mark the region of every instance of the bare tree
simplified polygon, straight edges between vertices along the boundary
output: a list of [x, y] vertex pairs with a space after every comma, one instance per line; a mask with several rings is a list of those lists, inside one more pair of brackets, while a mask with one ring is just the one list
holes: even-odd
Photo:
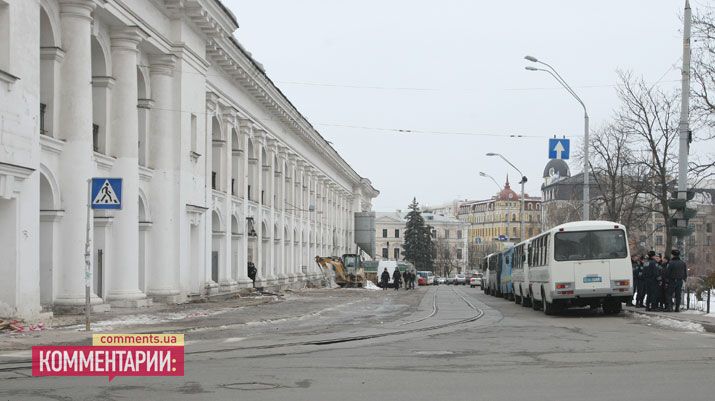
[[679, 105], [678, 96], [647, 85], [641, 77], [637, 78], [627, 72], [619, 72], [620, 83], [617, 90], [620, 106], [615, 115], [614, 125], [617, 130], [627, 136], [633, 147], [632, 157], [635, 163], [648, 173], [644, 178], [643, 192], [654, 200], [653, 206], [645, 206], [650, 211], [659, 213], [665, 223], [666, 239], [666, 249], [671, 249], [673, 243], [669, 223], [671, 214], [668, 203], [674, 180], [677, 174], [677, 156], [679, 116]]
[[456, 265], [454, 262], [454, 258], [456, 254], [454, 247], [446, 238], [439, 238], [435, 244], [436, 257], [435, 262], [439, 275], [444, 276], [448, 275]]
[[[691, 115], [694, 120], [694, 128], [696, 133], [692, 139], [695, 143], [705, 140], [711, 140], [715, 138], [715, 10], [712, 6], [700, 6], [700, 12], [693, 15], [692, 34], [692, 81], [691, 92], [692, 96]], [[700, 178], [704, 179], [715, 175], [715, 156], [711, 154], [706, 156], [704, 160], [691, 160], [690, 169], [696, 172]]]
[[649, 168], [644, 166], [632, 157], [633, 153], [632, 144], [628, 133], [621, 129], [618, 124], [612, 123], [592, 134], [590, 147], [592, 154], [589, 161], [594, 183], [600, 200], [601, 208], [600, 217], [606, 220], [619, 222], [629, 228], [641, 226], [649, 216], [649, 210], [646, 206], [643, 194], [647, 188], [642, 179], [648, 172]]

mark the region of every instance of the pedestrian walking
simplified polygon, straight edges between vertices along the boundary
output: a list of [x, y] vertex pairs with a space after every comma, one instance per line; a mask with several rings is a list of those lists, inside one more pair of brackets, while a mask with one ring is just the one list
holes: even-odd
[[643, 279], [645, 279], [647, 292], [646, 307], [646, 311], [656, 310], [658, 304], [658, 293], [659, 289], [658, 282], [658, 264], [656, 261], [656, 255], [654, 251], [649, 251], [647, 264], [644, 267]]
[[411, 272], [408, 270], [407, 269], [403, 275], [404, 286], [406, 290], [408, 290], [410, 285], [410, 280]]
[[393, 282], [395, 290], [399, 290], [401, 283], [401, 274], [399, 270], [400, 269], [396, 267], [394, 272], [393, 275]]
[[381, 280], [380, 280], [383, 290], [386, 290], [388, 286], [390, 277], [389, 273], [386, 267], [384, 270], [381, 275]]
[[680, 304], [682, 296], [682, 289], [683, 283], [687, 278], [687, 267], [685, 262], [680, 259], [680, 251], [676, 249], [671, 251], [672, 257], [667, 267], [669, 284], [666, 309], [670, 311], [672, 310], [673, 298], [675, 298], [675, 307], [674, 312], [679, 312]]
[[410, 281], [410, 285], [411, 289], [415, 289], [415, 284], [417, 277], [417, 275], [415, 271], [413, 271], [412, 273], [411, 271]]

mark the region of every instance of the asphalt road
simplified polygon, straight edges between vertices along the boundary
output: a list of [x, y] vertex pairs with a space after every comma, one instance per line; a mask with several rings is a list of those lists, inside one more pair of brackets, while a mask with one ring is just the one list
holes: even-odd
[[478, 288], [441, 286], [410, 292], [377, 291], [332, 308], [257, 322], [229, 324], [207, 328], [187, 328], [186, 369], [184, 378], [141, 378], [119, 377], [109, 384], [104, 378], [34, 378], [21, 369], [0, 374], [0, 399], [117, 399], [352, 400], [643, 400], [715, 400], [715, 335], [667, 327], [655, 321], [623, 315], [610, 317], [585, 309], [554, 317], [499, 299], [484, 295]]

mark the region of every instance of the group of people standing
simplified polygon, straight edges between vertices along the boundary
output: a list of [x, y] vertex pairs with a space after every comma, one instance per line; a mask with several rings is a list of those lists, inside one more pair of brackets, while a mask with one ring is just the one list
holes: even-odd
[[687, 268], [685, 262], [680, 259], [680, 251], [675, 249], [671, 251], [670, 259], [650, 250], [646, 256], [633, 256], [632, 261], [634, 288], [637, 308], [645, 307], [647, 311], [670, 311], [679, 312], [682, 295], [683, 284], [687, 277]]
[[[400, 273], [399, 269], [396, 268], [393, 273], [392, 276], [395, 291], [396, 289], [397, 291], [404, 282], [405, 289], [414, 289], [415, 287], [416, 274], [408, 270], [403, 273]], [[387, 289], [389, 285], [390, 275], [386, 267], [381, 275], [381, 279], [380, 280], [383, 291]]]

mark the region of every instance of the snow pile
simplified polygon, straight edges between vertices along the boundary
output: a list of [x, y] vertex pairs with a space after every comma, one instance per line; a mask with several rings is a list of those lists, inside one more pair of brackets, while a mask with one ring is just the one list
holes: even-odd
[[637, 319], [638, 318], [644, 321], [649, 326], [653, 325], [676, 330], [683, 331], [691, 331], [703, 333], [705, 331], [704, 327], [700, 324], [687, 321], [684, 321], [656, 316], [637, 315]]
[[381, 290], [381, 288], [379, 287], [371, 281], [370, 280], [366, 280], [365, 284], [362, 287], [368, 290]]

